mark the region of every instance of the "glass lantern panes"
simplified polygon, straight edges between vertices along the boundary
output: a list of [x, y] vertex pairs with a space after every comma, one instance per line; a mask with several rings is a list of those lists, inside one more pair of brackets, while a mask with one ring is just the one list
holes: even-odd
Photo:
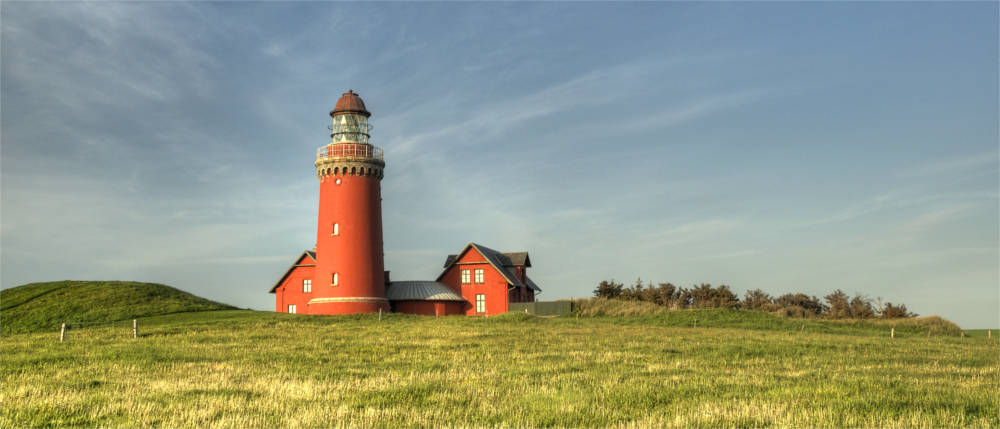
[[332, 143], [347, 142], [368, 143], [370, 127], [368, 123], [368, 118], [363, 115], [355, 114], [344, 114], [333, 117], [332, 129]]

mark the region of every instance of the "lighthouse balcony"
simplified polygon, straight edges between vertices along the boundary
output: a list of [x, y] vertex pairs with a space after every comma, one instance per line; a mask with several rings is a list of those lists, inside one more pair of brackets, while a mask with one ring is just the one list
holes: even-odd
[[369, 144], [355, 143], [334, 143], [319, 148], [317, 151], [317, 163], [328, 161], [343, 160], [367, 160], [378, 161], [384, 164], [384, 157], [382, 149]]

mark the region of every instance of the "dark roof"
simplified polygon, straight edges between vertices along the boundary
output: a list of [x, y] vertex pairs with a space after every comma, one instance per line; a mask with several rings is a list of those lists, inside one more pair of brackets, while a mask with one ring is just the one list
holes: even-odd
[[299, 257], [295, 259], [295, 261], [269, 291], [269, 293], [275, 293], [276, 289], [295, 268], [301, 265], [307, 265], [298, 263], [306, 257], [312, 259], [312, 264], [315, 264], [316, 260], [316, 255], [315, 251], [305, 250]]
[[542, 291], [540, 287], [529, 278], [529, 277], [525, 276], [527, 286], [536, 292], [540, 292]]
[[[503, 253], [497, 252], [498, 258], [502, 266], [508, 267], [513, 266], [520, 266], [531, 267], [530, 259], [527, 252], [513, 252]], [[454, 262], [458, 255], [453, 254], [447, 256], [444, 267], [448, 267]]]
[[512, 252], [508, 253], [502, 253], [509, 261], [509, 265], [516, 266], [522, 266], [531, 267], [530, 259], [528, 256], [528, 252]]
[[542, 290], [536, 285], [533, 287], [521, 282], [518, 278], [513, 268], [519, 264], [514, 264], [515, 260], [530, 266], [530, 262], [527, 252], [503, 253], [497, 251], [475, 243], [469, 243], [458, 255], [448, 255], [443, 272], [439, 275], [438, 280], [442, 278], [449, 268], [457, 262], [461, 255], [465, 254], [470, 248], [475, 248], [510, 284], [516, 287], [530, 287], [538, 292]]
[[463, 297], [457, 294], [445, 285], [435, 281], [397, 281], [391, 282], [387, 285], [386, 296], [391, 301], [412, 301], [416, 300], [423, 301], [466, 301]]
[[361, 114], [367, 117], [370, 117], [371, 113], [367, 111], [363, 101], [353, 90], [349, 90], [348, 93], [344, 93], [340, 99], [337, 102], [334, 109], [330, 112], [330, 116], [334, 116], [335, 114], [346, 113], [356, 113]]

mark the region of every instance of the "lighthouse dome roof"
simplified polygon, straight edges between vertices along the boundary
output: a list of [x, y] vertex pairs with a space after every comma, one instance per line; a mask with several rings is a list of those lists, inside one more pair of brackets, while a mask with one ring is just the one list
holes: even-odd
[[360, 96], [349, 89], [350, 90], [342, 95], [342, 96], [337, 102], [334, 109], [330, 112], [330, 116], [333, 116], [337, 114], [354, 113], [361, 114], [369, 118], [371, 114], [366, 108], [364, 103]]

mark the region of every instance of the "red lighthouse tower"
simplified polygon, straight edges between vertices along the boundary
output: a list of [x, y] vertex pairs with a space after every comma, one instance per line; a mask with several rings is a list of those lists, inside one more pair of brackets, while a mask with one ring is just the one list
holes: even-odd
[[368, 119], [371, 115], [358, 95], [349, 90], [337, 102], [332, 112], [331, 143], [318, 149], [315, 165], [320, 185], [315, 271], [311, 287], [312, 299], [308, 300], [309, 314], [332, 314], [365, 313], [390, 310], [386, 294], [382, 231], [380, 182], [383, 176], [384, 162], [382, 150], [370, 144]]

